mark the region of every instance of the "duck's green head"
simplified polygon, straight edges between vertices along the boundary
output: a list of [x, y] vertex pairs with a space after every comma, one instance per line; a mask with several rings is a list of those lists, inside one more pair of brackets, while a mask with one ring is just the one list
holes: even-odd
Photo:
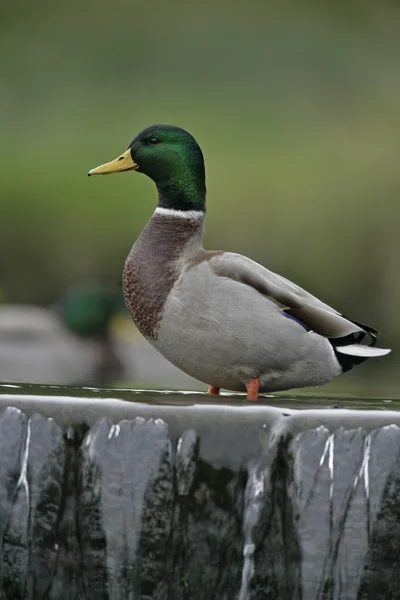
[[103, 175], [130, 170], [134, 170], [146, 174], [156, 183], [159, 194], [158, 206], [165, 208], [172, 208], [178, 210], [205, 210], [205, 198], [206, 194], [204, 160], [201, 150], [193, 136], [183, 129], [175, 126], [165, 125], [152, 125], [142, 131], [134, 138], [127, 151], [116, 159], [89, 171], [88, 175]]

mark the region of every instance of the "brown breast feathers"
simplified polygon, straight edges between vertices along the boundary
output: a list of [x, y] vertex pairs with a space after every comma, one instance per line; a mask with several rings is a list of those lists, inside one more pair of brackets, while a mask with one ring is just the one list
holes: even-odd
[[179, 275], [178, 267], [176, 262], [185, 246], [194, 235], [199, 234], [202, 226], [202, 220], [196, 219], [174, 217], [155, 213], [150, 220], [133, 247], [125, 263], [123, 276], [124, 298], [130, 314], [139, 331], [146, 337], [155, 340], [162, 315], [164, 304], [171, 290]]

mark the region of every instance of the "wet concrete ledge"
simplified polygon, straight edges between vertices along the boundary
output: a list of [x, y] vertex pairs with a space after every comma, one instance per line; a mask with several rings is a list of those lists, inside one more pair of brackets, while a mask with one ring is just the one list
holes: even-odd
[[270, 397], [252, 406], [239, 397], [222, 396], [220, 405], [201, 394], [168, 394], [123, 390], [23, 389], [1, 386], [0, 401], [0, 599], [155, 599], [188, 600], [339, 599], [344, 600], [397, 598], [400, 592], [399, 532], [400, 528], [400, 415], [398, 411], [312, 408], [326, 405], [321, 399], [297, 399], [300, 409], [293, 408], [296, 400]]
[[[101, 418], [107, 419], [113, 424], [139, 417], [146, 419], [162, 419], [167, 425], [171, 439], [176, 441], [184, 430], [194, 428], [201, 438], [204, 457], [211, 462], [220, 461], [236, 468], [269, 444], [276, 437], [292, 436], [304, 430], [323, 426], [332, 431], [339, 428], [354, 429], [360, 427], [367, 431], [393, 424], [400, 426], [400, 410], [383, 410], [381, 402], [379, 409], [373, 410], [377, 403], [348, 398], [297, 396], [264, 396], [258, 403], [248, 403], [242, 394], [225, 394], [220, 396], [218, 402], [201, 392], [179, 392], [175, 391], [87, 388], [54, 386], [22, 386], [4, 383], [0, 388], [0, 411], [10, 405], [30, 416], [37, 412], [45, 417], [54, 419], [64, 432], [71, 426], [91, 427]], [[227, 451], [232, 443], [236, 452]], [[25, 393], [19, 393], [20, 387]]]

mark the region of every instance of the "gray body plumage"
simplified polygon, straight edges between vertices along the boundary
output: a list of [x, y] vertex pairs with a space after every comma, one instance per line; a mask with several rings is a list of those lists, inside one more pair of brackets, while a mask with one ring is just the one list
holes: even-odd
[[251, 378], [260, 378], [260, 391], [274, 391], [307, 386], [319, 385], [327, 382], [342, 371], [329, 341], [313, 332], [308, 332], [294, 320], [285, 317], [274, 303], [253, 288], [229, 278], [215, 276], [210, 260], [203, 262], [195, 268], [185, 267], [165, 303], [164, 312], [155, 346], [168, 360], [190, 375], [211, 385], [236, 391], [244, 391]]
[[[181, 370], [207, 384], [236, 391], [244, 391], [251, 378], [260, 378], [260, 391], [268, 392], [324, 384], [343, 371], [329, 337], [338, 338], [364, 332], [360, 326], [344, 318], [336, 311], [292, 283], [243, 256], [226, 252], [206, 252], [202, 245], [203, 220], [200, 216], [178, 215], [177, 211], [157, 210], [133, 247], [126, 263], [124, 273], [124, 288], [127, 305], [133, 319], [139, 329], [156, 349]], [[385, 354], [383, 350], [363, 346], [369, 356]], [[295, 318], [288, 318], [283, 309], [289, 309]], [[306, 324], [311, 330], [307, 331], [298, 320]]]

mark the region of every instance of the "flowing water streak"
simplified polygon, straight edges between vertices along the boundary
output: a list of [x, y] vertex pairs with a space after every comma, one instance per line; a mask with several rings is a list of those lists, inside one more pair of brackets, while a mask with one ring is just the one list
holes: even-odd
[[120, 433], [120, 425], [118, 424], [113, 424], [110, 429], [108, 436], [109, 441], [113, 436], [118, 437]]
[[330, 480], [330, 485], [329, 496], [331, 501], [333, 497], [334, 466], [334, 434], [331, 434], [328, 438], [325, 445], [323, 453], [320, 460], [319, 466], [322, 467], [325, 461], [327, 454], [328, 456], [328, 464]]
[[371, 436], [367, 435], [365, 439], [364, 445], [363, 460], [358, 474], [356, 475], [353, 486], [353, 490], [357, 486], [360, 479], [362, 478], [364, 482], [364, 486], [366, 497], [368, 500], [370, 491], [369, 488], [369, 467], [371, 448]]
[[254, 560], [255, 544], [253, 540], [253, 532], [259, 521], [261, 512], [264, 505], [265, 487], [265, 482], [266, 472], [260, 471], [257, 466], [249, 469], [249, 477], [245, 494], [245, 507], [243, 523], [244, 538], [242, 578], [238, 600], [249, 600], [249, 589], [250, 583], [254, 574]]
[[30, 418], [27, 423], [27, 428], [25, 445], [23, 457], [22, 458], [21, 473], [17, 483], [17, 491], [22, 485], [25, 491], [26, 500], [29, 507], [29, 486], [27, 478], [27, 471], [29, 455], [29, 450], [31, 434], [31, 423]]

